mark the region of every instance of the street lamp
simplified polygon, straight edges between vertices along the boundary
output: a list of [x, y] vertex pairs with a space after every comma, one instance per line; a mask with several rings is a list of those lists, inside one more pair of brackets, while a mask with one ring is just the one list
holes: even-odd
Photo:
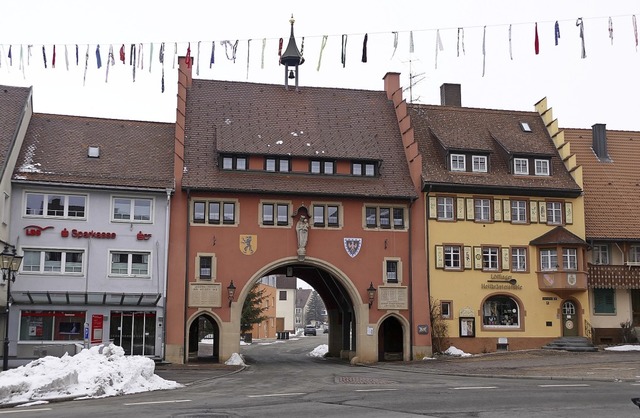
[[233, 283], [233, 280], [232, 280], [227, 288], [228, 294], [229, 307], [231, 307], [232, 303], [233, 302], [236, 289], [236, 288]]
[[376, 289], [371, 282], [369, 287], [367, 290], [369, 302], [369, 307], [370, 309], [374, 301], [376, 292]]
[[15, 273], [19, 270], [23, 257], [16, 255], [16, 249], [14, 246], [10, 252], [8, 246], [6, 243], [4, 249], [0, 256], [0, 269], [2, 272], [2, 283], [7, 282], [7, 290], [5, 322], [5, 334], [3, 352], [3, 371], [8, 370], [9, 334], [9, 316], [11, 296], [10, 291], [12, 282], [15, 282], [16, 277]]

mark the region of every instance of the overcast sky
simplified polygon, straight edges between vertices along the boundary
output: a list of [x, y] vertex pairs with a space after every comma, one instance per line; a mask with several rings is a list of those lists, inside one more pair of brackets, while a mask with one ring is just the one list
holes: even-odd
[[[0, 32], [0, 84], [34, 86], [34, 107], [37, 112], [174, 122], [177, 73], [173, 66], [175, 44], [179, 55], [185, 55], [190, 42], [194, 77], [279, 84], [284, 82], [284, 67], [278, 65], [278, 40], [283, 37], [285, 49], [290, 31], [289, 18], [294, 15], [296, 40], [307, 61], [300, 67], [300, 85], [383, 90], [382, 78], [387, 71], [400, 72], [407, 100], [431, 104], [439, 104], [439, 86], [444, 83], [461, 83], [463, 106], [531, 111], [536, 102], [546, 96], [561, 127], [588, 128], [595, 123], [606, 123], [609, 129], [638, 130], [640, 53], [637, 49], [632, 15], [640, 16], [640, 4], [637, 0], [601, 1], [572, 0], [502, 1], [449, 0], [445, 2], [429, 2], [421, 0], [293, 2], [289, 0], [220, 2], [185, 0], [179, 2], [114, 0], [107, 2], [68, 0], [61, 2], [24, 0], [3, 5]], [[138, 59], [142, 56], [142, 66], [137, 64], [135, 82], [130, 61], [131, 43], [136, 45]], [[159, 61], [160, 42], [165, 42], [165, 93], [161, 92], [162, 67]], [[113, 44], [115, 65], [106, 74], [109, 46]], [[365, 37], [367, 33], [367, 63], [361, 62]], [[100, 44], [102, 67], [97, 69], [96, 48]], [[119, 60], [120, 45], [125, 44], [125, 65]], [[215, 61], [210, 69], [211, 44], [215, 41]], [[535, 24], [538, 31], [538, 55], [535, 51]], [[561, 35], [555, 46], [555, 21]], [[66, 45], [70, 63], [67, 71], [64, 52]], [[56, 48], [56, 68], [52, 64], [54, 44]], [[342, 61], [343, 38], [346, 42], [344, 65]], [[231, 46], [238, 40], [234, 61]], [[75, 44], [80, 52], [77, 66], [75, 55]], [[44, 69], [43, 44], [48, 66]], [[25, 69], [20, 69], [20, 49]], [[609, 16], [614, 40], [610, 37]], [[439, 33], [442, 49], [436, 44]], [[409, 91], [410, 74], [414, 84]], [[582, 58], [582, 39], [586, 56]]]

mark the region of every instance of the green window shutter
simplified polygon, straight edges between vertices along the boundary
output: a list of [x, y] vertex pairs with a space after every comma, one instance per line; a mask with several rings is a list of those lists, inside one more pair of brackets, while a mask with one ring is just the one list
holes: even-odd
[[614, 289], [594, 289], [594, 314], [615, 314], [615, 306]]

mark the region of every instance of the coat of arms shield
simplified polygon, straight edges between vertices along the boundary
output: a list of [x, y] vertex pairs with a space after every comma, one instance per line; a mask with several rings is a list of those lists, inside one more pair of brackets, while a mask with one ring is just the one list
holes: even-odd
[[344, 247], [349, 256], [353, 258], [358, 254], [362, 246], [362, 238], [344, 238]]
[[252, 255], [257, 249], [258, 244], [257, 241], [257, 235], [245, 235], [241, 234], [239, 242], [239, 248], [241, 252], [245, 255]]

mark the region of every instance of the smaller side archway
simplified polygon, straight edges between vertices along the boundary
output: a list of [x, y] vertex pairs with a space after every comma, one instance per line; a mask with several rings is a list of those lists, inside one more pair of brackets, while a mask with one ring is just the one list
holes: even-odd
[[377, 325], [378, 333], [378, 361], [405, 361], [409, 360], [409, 327], [405, 318], [395, 314], [390, 314], [381, 318]]
[[580, 305], [577, 300], [571, 298], [569, 299], [565, 299], [562, 303], [561, 309], [562, 319], [562, 337], [573, 337], [580, 336]]
[[187, 342], [188, 358], [188, 362], [218, 362], [220, 355], [220, 328], [216, 317], [210, 313], [206, 312], [197, 312], [191, 319], [188, 329], [188, 338]]

